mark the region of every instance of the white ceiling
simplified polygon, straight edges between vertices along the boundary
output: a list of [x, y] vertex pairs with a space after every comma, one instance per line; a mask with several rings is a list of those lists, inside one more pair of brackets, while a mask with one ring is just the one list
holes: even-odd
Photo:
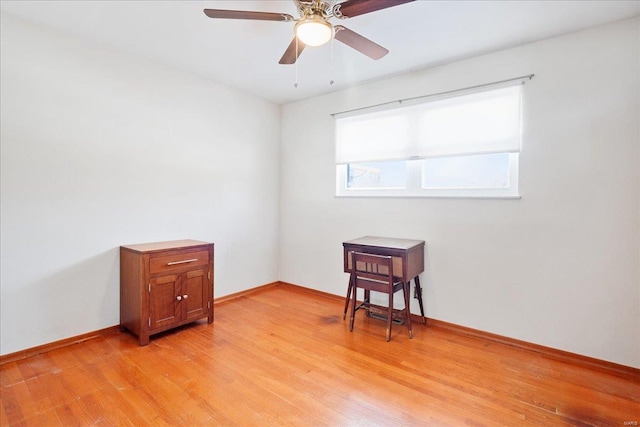
[[293, 36], [293, 23], [211, 19], [203, 14], [205, 8], [282, 12], [298, 16], [292, 0], [268, 1], [153, 1], [149, 0], [135, 1], [17, 1], [1, 0], [1, 11], [31, 20], [193, 73], [279, 103], [286, 103], [397, 74], [430, 67], [640, 15], [640, 1], [575, 1], [439, 1], [421, 0], [341, 21], [333, 18], [332, 24], [339, 23], [388, 48], [391, 53], [377, 62], [338, 42], [333, 45], [333, 66], [331, 62], [331, 44], [316, 48], [307, 48], [299, 58], [297, 69], [299, 87], [295, 88], [296, 66], [277, 64]]

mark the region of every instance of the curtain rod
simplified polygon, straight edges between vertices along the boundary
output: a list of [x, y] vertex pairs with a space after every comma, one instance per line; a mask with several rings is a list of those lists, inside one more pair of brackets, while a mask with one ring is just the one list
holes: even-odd
[[484, 87], [497, 85], [514, 81], [529, 79], [530, 81], [534, 76], [534, 74], [530, 74], [524, 76], [503, 80], [495, 82], [482, 84], [459, 89], [419, 96], [390, 101], [368, 106], [329, 114], [332, 116], [349, 113], [357, 111], [364, 110], [397, 103], [401, 104], [401, 103], [420, 99], [445, 95], [453, 93], [465, 91]]

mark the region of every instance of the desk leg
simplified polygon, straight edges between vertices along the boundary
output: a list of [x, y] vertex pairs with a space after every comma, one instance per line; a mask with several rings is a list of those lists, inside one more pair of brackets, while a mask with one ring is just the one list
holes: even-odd
[[420, 283], [419, 278], [417, 275], [414, 279], [415, 285], [415, 292], [414, 297], [418, 299], [420, 310], [420, 311], [422, 318], [422, 323], [426, 325], [426, 319], [424, 311], [422, 295], [422, 291]]
[[353, 276], [354, 275], [350, 274], [348, 288], [344, 309], [343, 318], [343, 320], [346, 319], [346, 316], [351, 296], [353, 284]]

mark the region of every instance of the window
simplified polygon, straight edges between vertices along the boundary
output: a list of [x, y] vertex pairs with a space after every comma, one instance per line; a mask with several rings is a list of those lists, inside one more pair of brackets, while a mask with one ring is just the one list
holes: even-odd
[[336, 148], [337, 196], [404, 196], [447, 197], [518, 197], [518, 168], [521, 134], [521, 95], [523, 79], [503, 85], [493, 85], [489, 88], [471, 90], [401, 102], [393, 108], [374, 107], [356, 112], [336, 115]]
[[347, 165], [347, 180], [346, 184], [347, 188], [405, 188], [407, 172], [407, 165], [405, 161], [387, 161], [385, 162], [373, 162], [353, 163]]

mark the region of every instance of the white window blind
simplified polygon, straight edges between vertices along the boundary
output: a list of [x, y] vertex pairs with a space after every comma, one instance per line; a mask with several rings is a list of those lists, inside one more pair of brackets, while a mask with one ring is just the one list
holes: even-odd
[[496, 153], [515, 153], [520, 151], [521, 129], [521, 81], [510, 85], [462, 94], [456, 94], [445, 97], [423, 99], [408, 105], [376, 111], [342, 115], [336, 115], [336, 164], [340, 164], [392, 160], [403, 160], [451, 156]]
[[386, 160], [404, 160], [410, 157], [413, 151], [411, 144], [412, 136], [410, 132], [412, 115], [405, 107], [395, 109], [375, 112], [362, 115], [336, 119], [336, 162], [340, 164]]

